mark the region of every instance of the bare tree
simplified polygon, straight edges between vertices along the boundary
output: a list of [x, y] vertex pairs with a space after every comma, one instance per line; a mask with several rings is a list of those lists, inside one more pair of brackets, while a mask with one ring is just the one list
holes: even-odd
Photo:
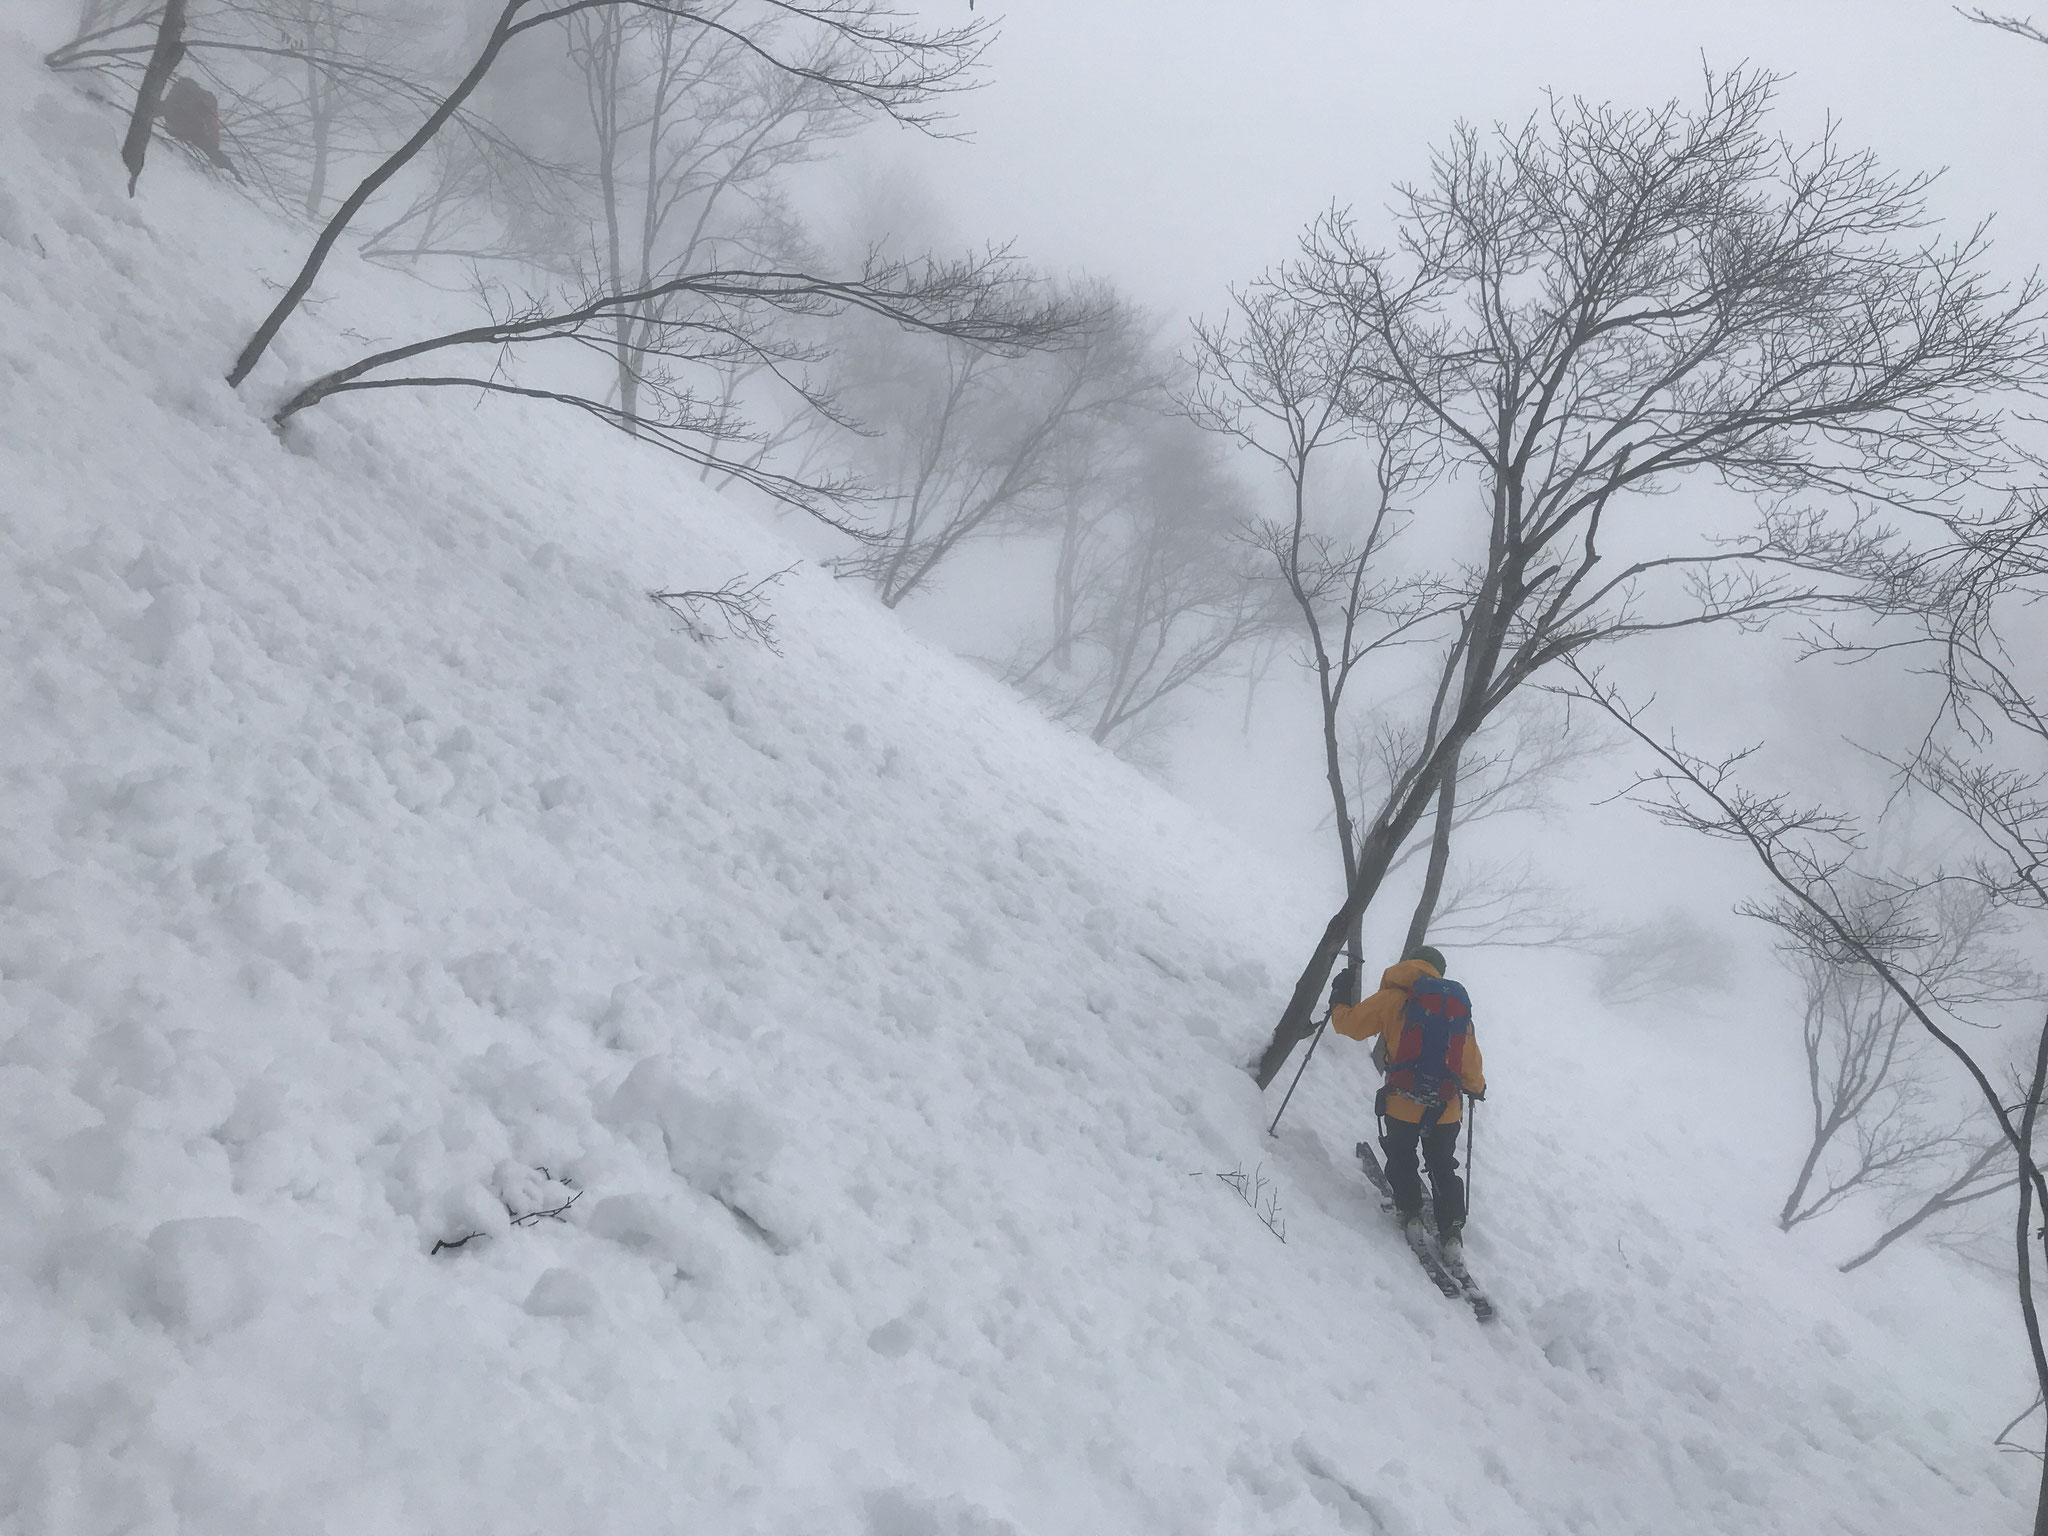
[[184, 38], [186, 15], [185, 0], [165, 0], [122, 148], [122, 158], [129, 171], [128, 192], [132, 198], [144, 166], [147, 148], [167, 85], [187, 50]]
[[1958, 12], [1967, 20], [2041, 44], [2048, 44], [2048, 33], [2028, 18], [1989, 12], [1980, 8], [1965, 9], [1957, 7]]
[[1891, 1245], [1929, 1222], [2015, 1189], [2019, 1183], [2009, 1142], [1994, 1129], [1962, 1143], [1948, 1172], [1932, 1189], [1909, 1199], [1903, 1214], [1864, 1250], [1837, 1266], [1844, 1272], [1854, 1271], [1883, 1254]]
[[360, 39], [343, 37], [346, 23], [331, 0], [288, 0], [286, 13], [308, 56], [303, 65], [303, 97], [308, 127], [309, 164], [303, 212], [309, 218], [317, 218], [326, 202], [326, 188], [333, 156], [335, 134], [348, 98], [341, 73], [319, 62], [322, 55], [338, 56], [349, 43], [360, 45]]
[[[1459, 576], [1460, 624], [1442, 643], [1414, 748], [1361, 842], [1357, 871], [1254, 1067], [1264, 1085], [1308, 1031], [1331, 965], [1472, 737], [1498, 707], [1547, 668], [1597, 645], [1708, 623], [1752, 625], [1827, 601], [1829, 582], [1803, 573], [1829, 504], [1927, 505], [1955, 493], [1999, 447], [1998, 421], [1984, 394], [2032, 384], [2048, 363], [2036, 326], [2042, 295], [2035, 281], [2006, 290], [1984, 275], [1981, 232], [1945, 244], [1925, 239], [1924, 179], [1895, 177], [1828, 137], [1801, 147], [1769, 131], [1773, 76], [1743, 72], [1708, 77], [1701, 102], [1640, 112], [1559, 100], [1518, 130], [1461, 130], [1423, 185], [1402, 189], [1396, 249], [1375, 251], [1340, 217], [1314, 236], [1373, 343], [1375, 378], [1407, 393], [1431, 418], [1455, 466], [1478, 484], [1482, 516]], [[1728, 539], [1643, 516], [1662, 493], [1703, 475], [1763, 504], [1757, 527]], [[1777, 508], [1794, 496], [1818, 510], [1795, 515]], [[1637, 553], [1619, 564], [1605, 557], [1618, 544]]]
[[885, 490], [891, 515], [889, 527], [873, 548], [839, 562], [839, 569], [872, 580], [884, 605], [892, 608], [930, 582], [940, 565], [970, 540], [1035, 528], [1056, 517], [1063, 479], [1072, 476], [1074, 457], [1109, 417], [1158, 402], [1161, 385], [1141, 317], [1106, 285], [1086, 283], [1067, 289], [1040, 281], [1036, 286], [1046, 301], [1074, 318], [1075, 329], [1063, 346], [1009, 358], [953, 339], [937, 346], [908, 333], [867, 333], [846, 345], [854, 357], [842, 377], [850, 406], [875, 445], [870, 474]]
[[[1905, 1185], [1934, 1160], [1963, 1142], [1966, 1129], [1937, 1118], [1912, 1015], [1876, 976], [1802, 927], [1791, 936], [1792, 954], [1804, 984], [1802, 1035], [1812, 1116], [1808, 1150], [1778, 1217], [1783, 1231], [1826, 1213], [1856, 1190]], [[1922, 991], [1952, 1012], [1987, 1003], [2024, 999], [2037, 989], [2024, 969], [1988, 945], [2005, 926], [1993, 897], [1969, 883], [1936, 886], [1915, 902], [1911, 890], [1879, 882], [1843, 878], [1836, 887], [1858, 930], [1891, 934], [1891, 952], [1911, 968]]]
[[1088, 728], [1091, 739], [1102, 744], [1129, 732], [1138, 721], [1157, 722], [1157, 708], [1191, 685], [1216, 675], [1240, 647], [1272, 626], [1273, 618], [1253, 572], [1240, 560], [1232, 562], [1230, 547], [1202, 530], [1155, 521], [1143, 527], [1127, 548], [1118, 581], [1095, 632], [1104, 660], [1096, 690], [1099, 702]]
[[[1853, 819], [1823, 806], [1751, 789], [1737, 775], [1755, 749], [1717, 760], [1703, 759], [1653, 734], [1613, 688], [1581, 671], [1576, 694], [1605, 708], [1659, 764], [1638, 783], [1645, 803], [1665, 823], [1746, 848], [1757, 858], [1775, 893], [1773, 900], [1746, 904], [1743, 910], [1775, 925], [1798, 946], [1838, 958], [1867, 972], [1911, 1018], [1917, 1029], [1962, 1068], [2015, 1164], [2018, 1194], [2014, 1239], [2018, 1300], [2039, 1388], [2048, 1391], [2048, 1358], [2034, 1294], [2035, 1245], [2048, 1248], [2048, 1232], [2036, 1224], [2036, 1205], [2048, 1210], [2048, 1183], [2034, 1151], [2034, 1132], [2048, 1084], [2048, 1016], [2037, 1026], [2028, 1064], [2005, 1082], [1965, 1032], [1974, 989], [1953, 996], [1922, 968], [1923, 936], [1895, 915], [1915, 897], [1961, 879], [2000, 904], [2048, 917], [2048, 877], [2038, 856], [2023, 851], [2048, 830], [2048, 811], [2026, 786], [2040, 779], [1989, 776], [1994, 792], [1951, 802], [1994, 853], [1975, 869], [1893, 880], [1885, 903], [1844, 901], [1842, 893], [1859, 846]], [[1986, 1157], [1965, 1171], [1985, 1195], [1996, 1192], [1995, 1157]], [[1920, 784], [1938, 799], [1953, 793], [1952, 769], [1945, 766]], [[2048, 1536], [2048, 1461], [2033, 1523], [2037, 1536]], [[1963, 1202], [1937, 1191], [1925, 1215]], [[1967, 622], [1967, 610], [1951, 606], [1939, 614], [1946, 623]], [[1982, 576], [1982, 566], [1966, 557], [1961, 566]], [[2022, 840], [2014, 846], [2003, 841], [2017, 828]], [[2033, 1004], [2048, 1014], [2048, 1000], [2035, 995]], [[1949, 765], [1952, 756], [1936, 751], [1935, 762]], [[1968, 589], [1949, 583], [1952, 598]]]
[[[840, 519], [836, 510], [867, 497], [863, 487], [849, 477], [795, 477], [722, 450], [751, 436], [749, 424], [691, 386], [691, 371], [766, 366], [814, 411], [836, 412], [831, 393], [807, 381], [801, 366], [821, 359], [816, 343], [794, 338], [780, 322], [795, 317], [819, 323], [854, 312], [990, 354], [1056, 346], [1074, 334], [1078, 322], [1067, 310], [1035, 304], [1000, 253], [947, 263], [876, 260], [856, 278], [838, 279], [756, 268], [688, 273], [643, 290], [525, 297], [485, 323], [373, 352], [304, 385], [274, 413], [278, 423], [334, 395], [371, 390], [453, 387], [567, 405], [701, 466], [716, 470], [864, 540], [873, 537], [864, 527]], [[615, 358], [616, 319], [621, 312], [664, 317], [641, 338], [645, 355], [662, 366], [641, 373], [641, 412], [629, 421], [620, 406], [568, 384], [522, 383], [509, 372], [507, 352], [581, 351]], [[403, 364], [454, 353], [453, 369], [469, 359], [471, 371], [398, 371]], [[686, 292], [691, 303], [668, 302]]]
[[[1812, 1117], [1807, 1151], [1777, 1220], [1782, 1231], [1829, 1212], [1853, 1191], [1896, 1181], [1947, 1146], [1952, 1133], [1926, 1124], [1927, 1090], [1902, 1057], [1916, 1042], [1909, 1015], [1895, 1004], [1876, 979], [1831, 956], [1807, 954], [1799, 962], [1804, 988], [1802, 1036]], [[1853, 1134], [1853, 1147], [1817, 1191], [1812, 1183], [1845, 1131]]]
[[[1549, 819], [1557, 813], [1556, 790], [1568, 775], [1602, 748], [1607, 737], [1540, 695], [1506, 705], [1468, 744], [1430, 816], [1428, 835], [1413, 838], [1387, 867], [1390, 876], [1420, 857], [1428, 861], [1402, 953], [1408, 953], [1430, 936], [1466, 947], [1588, 947], [1603, 937], [1603, 930], [1577, 909], [1568, 895], [1525, 860], [1466, 862], [1452, 874], [1451, 840], [1475, 826], [1518, 815]], [[1359, 821], [1384, 798], [1405, 765], [1413, 745], [1397, 722], [1383, 717], [1353, 739], [1351, 778]]]
[[[242, 349], [227, 377], [231, 388], [242, 384], [309, 292], [336, 245], [368, 203], [430, 144], [485, 81], [506, 47], [521, 36], [605, 8], [624, 8], [646, 16], [671, 16], [686, 25], [737, 39], [768, 66], [810, 82], [848, 102], [907, 124], [929, 126], [937, 120], [937, 101], [966, 83], [986, 41], [989, 27], [978, 19], [961, 26], [925, 29], [880, 0], [748, 0], [728, 10], [710, 11], [683, 0], [507, 0], [462, 79], [435, 105], [407, 140], [371, 171], [343, 201], [317, 236], [301, 268]], [[643, 302], [662, 285], [639, 291]]]
[[[1402, 526], [1399, 500], [1428, 480], [1432, 458], [1426, 411], [1410, 393], [1374, 375], [1368, 359], [1376, 341], [1358, 307], [1344, 301], [1330, 253], [1310, 232], [1297, 261], [1276, 267], [1232, 294], [1233, 309], [1222, 322], [1196, 324], [1191, 357], [1194, 378], [1184, 404], [1194, 422], [1262, 458], [1284, 483], [1288, 503], [1282, 515], [1261, 520], [1255, 534], [1291, 600], [1319, 689], [1323, 765], [1347, 891], [1358, 878], [1359, 847], [1343, 747], [1346, 697], [1357, 669], [1383, 648], [1398, 643], [1432, 614], [1436, 595], [1382, 575], [1382, 558]], [[1310, 476], [1343, 446], [1352, 444], [1370, 482], [1360, 495], [1339, 498], [1342, 512], [1319, 516]], [[1358, 921], [1348, 936], [1353, 964], [1363, 953]]]
[[[191, 0], [172, 9], [159, 0], [85, 0], [74, 37], [44, 57], [52, 70], [89, 72], [123, 89], [136, 80], [139, 96], [150, 92], [148, 71], [174, 12], [183, 19], [177, 64], [190, 72], [180, 90], [214, 97], [208, 128], [218, 142], [198, 146], [216, 163], [231, 168], [239, 183], [284, 209], [317, 218], [335, 167], [376, 154], [377, 142], [395, 125], [438, 104], [429, 28], [414, 8], [384, 0]], [[450, 119], [458, 161], [493, 163], [500, 178], [520, 181], [517, 197], [500, 200], [507, 211], [517, 203], [544, 206], [560, 196], [553, 184], [570, 174], [566, 167], [539, 162], [479, 115], [459, 110]], [[177, 125], [167, 110], [150, 119], [175, 133]]]
[[1126, 452], [1115, 453], [1114, 473], [1102, 470], [1112, 453], [1097, 435], [1088, 439], [1089, 452], [1068, 455], [1072, 473], [1061, 482], [1064, 504], [1054, 586], [1052, 637], [1011, 667], [1009, 679], [1056, 716], [1079, 724], [1098, 744], [1128, 737], [1139, 724], [1158, 720], [1158, 707], [1190, 686], [1215, 675], [1239, 649], [1274, 625], [1273, 607], [1241, 535], [1246, 517], [1235, 486], [1205, 441], [1178, 417], [1141, 417], [1125, 426]]
[[[822, 80], [854, 68], [853, 46], [844, 38], [821, 38], [799, 72], [763, 63], [757, 49], [774, 37], [736, 32], [723, 25], [741, 17], [741, 0], [726, 0], [688, 16], [665, 10], [643, 12], [611, 5], [571, 17], [569, 55], [580, 73], [593, 134], [602, 234], [597, 246], [601, 281], [610, 292], [647, 291], [684, 272], [756, 261], [804, 264], [809, 257], [777, 195], [778, 174], [819, 154], [827, 143], [856, 127], [860, 114]], [[617, 393], [626, 429], [633, 430], [650, 340], [663, 334], [669, 310], [690, 296], [671, 289], [652, 312], [621, 311], [615, 319]]]
[[1062, 675], [1072, 672], [1088, 620], [1115, 568], [1117, 534], [1126, 496], [1142, 483], [1131, 458], [1136, 448], [1131, 412], [1100, 417], [1067, 434], [1053, 457], [1051, 496], [1057, 519], [1057, 546], [1050, 586], [1050, 620], [1047, 640], [1035, 655], [1019, 655], [1005, 671], [1006, 680], [1029, 690], [1035, 676], [1048, 666]]

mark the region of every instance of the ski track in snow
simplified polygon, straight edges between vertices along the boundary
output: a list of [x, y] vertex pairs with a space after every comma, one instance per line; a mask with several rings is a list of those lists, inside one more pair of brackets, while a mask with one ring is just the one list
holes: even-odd
[[[736, 1532], [800, 1536], [1037, 1536], [1041, 1533], [1895, 1533], [2019, 1529], [2030, 1470], [1985, 1443], [2024, 1383], [2016, 1334], [1995, 1285], [1925, 1255], [1848, 1280], [1766, 1228], [1744, 1140], [1715, 1117], [1741, 1073], [1703, 1043], [1567, 1008], [1521, 959], [1473, 970], [1498, 1103], [1485, 1106], [1471, 1260], [1503, 1312], [1487, 1331], [1425, 1283], [1350, 1162], [1366, 1117], [1358, 1057], [1326, 1044], [1277, 1143], [1242, 1070], [1322, 914], [1203, 820], [806, 564], [774, 591], [784, 651], [690, 642], [644, 595], [791, 564], [783, 539], [669, 461], [566, 415], [445, 395], [355, 397], [272, 433], [263, 405], [367, 335], [402, 336], [451, 301], [341, 259], [240, 399], [219, 374], [304, 243], [158, 146], [137, 199], [123, 197], [116, 118], [35, 69], [30, 43], [0, 29], [0, 770], [8, 829], [0, 865], [0, 1528], [27, 1533]], [[1275, 1181], [1284, 1245], [1211, 1174], [1239, 1168]]]

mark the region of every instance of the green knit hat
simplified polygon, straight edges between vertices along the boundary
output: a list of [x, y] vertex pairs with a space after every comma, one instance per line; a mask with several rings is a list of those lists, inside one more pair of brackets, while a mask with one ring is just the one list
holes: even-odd
[[1429, 965], [1442, 977], [1447, 974], [1446, 963], [1441, 951], [1429, 945], [1417, 945], [1404, 956], [1404, 960], [1419, 960]]

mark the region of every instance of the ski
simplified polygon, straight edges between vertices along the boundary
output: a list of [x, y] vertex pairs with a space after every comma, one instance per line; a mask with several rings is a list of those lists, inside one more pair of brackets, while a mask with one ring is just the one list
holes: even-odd
[[[1493, 1304], [1467, 1271], [1462, 1274], [1448, 1265], [1437, 1247], [1431, 1214], [1425, 1207], [1424, 1220], [1426, 1232], [1419, 1241], [1410, 1240], [1406, 1243], [1428, 1276], [1446, 1298], [1465, 1300], [1479, 1322], [1490, 1322], [1497, 1314]], [[1368, 1142], [1356, 1143], [1355, 1152], [1362, 1168], [1380, 1196], [1383, 1211], [1398, 1221], [1392, 1189], [1378, 1155]]]
[[[1436, 1259], [1457, 1283], [1459, 1293], [1471, 1308], [1477, 1320], [1483, 1323], [1493, 1320], [1496, 1314], [1492, 1301], [1480, 1288], [1463, 1264], [1454, 1267], [1443, 1258], [1440, 1248], [1436, 1248]], [[1432, 1227], [1428, 1240], [1435, 1249], [1436, 1237]]]
[[1478, 1286], [1468, 1272], [1459, 1279], [1461, 1292], [1479, 1322], [1491, 1322], [1497, 1315], [1493, 1302]]

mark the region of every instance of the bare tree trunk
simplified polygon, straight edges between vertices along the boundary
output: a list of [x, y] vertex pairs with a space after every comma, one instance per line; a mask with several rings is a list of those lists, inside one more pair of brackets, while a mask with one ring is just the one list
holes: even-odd
[[1255, 649], [1253, 659], [1245, 673], [1245, 692], [1240, 733], [1248, 740], [1251, 735], [1258, 687], [1263, 683], [1278, 648], [1278, 641], [1261, 642], [1264, 652]]
[[[405, 143], [372, 172], [340, 206], [315, 241], [298, 274], [243, 347], [226, 379], [231, 388], [239, 387], [260, 360], [283, 325], [307, 295], [336, 244], [369, 199], [420, 152], [478, 88], [514, 31], [514, 18], [526, 0], [509, 0], [470, 70]], [[170, 4], [182, 15], [182, 0], [170, 0]]]
[[[1348, 618], [1343, 630], [1344, 659], [1333, 659], [1326, 644], [1316, 605], [1305, 584], [1301, 561], [1307, 510], [1305, 491], [1307, 463], [1301, 459], [1291, 471], [1293, 502], [1291, 533], [1282, 571], [1309, 634], [1319, 684], [1326, 780], [1332, 797], [1333, 815], [1347, 893], [1357, 881], [1360, 850], [1346, 785], [1339, 728], [1343, 693], [1349, 678], [1349, 650], [1351, 626]], [[1362, 965], [1362, 908], [1351, 923], [1345, 941], [1351, 966]], [[1359, 576], [1367, 555], [1359, 555]]]
[[1064, 494], [1061, 540], [1056, 563], [1053, 590], [1053, 645], [1051, 658], [1056, 670], [1063, 674], [1072, 672], [1077, 623], [1080, 607], [1081, 544], [1083, 536], [1082, 501], [1085, 491], [1080, 484], [1070, 481]]
[[910, 584], [904, 582], [905, 569], [913, 550], [913, 535], [916, 524], [916, 509], [913, 505], [912, 519], [906, 526], [878, 584], [878, 595], [884, 607], [893, 610], [910, 591]]
[[[2048, 1354], [2044, 1354], [2042, 1331], [2033, 1291], [2034, 1202], [2035, 1180], [2027, 1176], [2033, 1169], [2032, 1149], [2034, 1130], [2048, 1080], [2048, 1021], [2044, 1021], [2037, 1046], [2036, 1061], [2019, 1125], [2020, 1194], [2015, 1232], [2019, 1299], [2041, 1391], [2048, 1398]], [[2044, 1453], [2043, 1469], [2033, 1528], [2034, 1536], [2048, 1536], [2048, 1453]], [[2038, 1234], [2044, 1250], [2048, 1250], [2048, 1227]]]
[[[1996, 1195], [2015, 1186], [2019, 1179], [1988, 1186], [1959, 1198], [1953, 1197], [1963, 1181], [1959, 1180], [1929, 1198], [1910, 1215], [1890, 1228], [1865, 1250], [1837, 1267], [1845, 1274], [1872, 1261], [1891, 1245], [1934, 1216], [1951, 1209]], [[2001, 1148], [1993, 1145], [1972, 1168], [1986, 1166]]]
[[[1332, 917], [1302, 973], [1268, 1043], [1254, 1066], [1255, 1080], [1262, 1089], [1270, 1084], [1297, 1043], [1308, 1037], [1321, 990], [1335, 962], [1358, 929], [1367, 906], [1377, 892], [1402, 845], [1406, 842], [1440, 788], [1441, 749], [1420, 766], [1409, 789], [1365, 837], [1358, 851], [1357, 868], [1343, 904]], [[1462, 734], [1458, 746], [1447, 749], [1454, 755], [1462, 746]], [[1459, 721], [1465, 735], [1472, 728]]]
[[[640, 190], [637, 286], [643, 290], [653, 286], [663, 184], [660, 160], [665, 129], [675, 22], [672, 18], [662, 25], [657, 95], [647, 116], [645, 168]], [[615, 162], [624, 133], [617, 117], [623, 97], [622, 73], [630, 34], [623, 20], [609, 13], [604, 24], [612, 29], [608, 67], [611, 118], [604, 154], [605, 195], [608, 248], [614, 286], [622, 288], [627, 284], [621, 228], [623, 211]], [[638, 436], [641, 424], [639, 406], [649, 329], [657, 317], [655, 305], [636, 306], [621, 314], [617, 331], [616, 352], [622, 409], [629, 434]]]
[[1430, 852], [1422, 891], [1410, 923], [1402, 951], [1404, 958], [1423, 944], [1442, 894], [1456, 811], [1459, 762], [1454, 756], [1444, 777], [1439, 794]]
[[323, 78], [321, 67], [309, 58], [307, 65], [310, 117], [311, 163], [304, 207], [308, 218], [317, 218], [324, 203], [330, 153], [331, 128], [334, 111], [334, 82]]
[[185, 0], [167, 0], [154, 48], [138, 93], [137, 100], [122, 147], [122, 159], [129, 172], [128, 193], [132, 198], [143, 170], [147, 150], [164, 91], [185, 52], [183, 37], [186, 7]]
[[1294, 1046], [1307, 1037], [1324, 981], [1358, 929], [1364, 911], [1404, 838], [1421, 814], [1419, 804], [1403, 825], [1375, 828], [1360, 850], [1359, 870], [1344, 904], [1332, 917], [1307, 964], [1273, 1034], [1255, 1066], [1255, 1079], [1262, 1089], [1273, 1082]]
[[[1332, 687], [1331, 668], [1318, 642], [1317, 653], [1322, 695], [1322, 715], [1326, 777], [1331, 794], [1337, 838], [1339, 842], [1346, 890], [1350, 890], [1356, 881], [1359, 849], [1344, 778], [1338, 728], [1341, 698]], [[1354, 966], [1362, 963], [1362, 911], [1352, 924], [1346, 940], [1350, 961]]]
[[289, 21], [303, 21], [303, 30], [295, 40], [304, 48], [304, 84], [309, 136], [310, 162], [303, 206], [308, 219], [317, 218], [325, 201], [331, 154], [332, 131], [337, 111], [339, 82], [322, 62], [322, 54], [341, 54], [341, 29], [332, 14], [333, 0], [301, 0]]
[[[1484, 725], [1513, 614], [1502, 598], [1522, 577], [1525, 558], [1516, 552], [1500, 556], [1482, 580], [1458, 639], [1447, 656], [1424, 742], [1431, 743], [1397, 784], [1386, 806], [1360, 845], [1356, 869], [1345, 898], [1308, 961], [1254, 1069], [1255, 1082], [1264, 1090], [1279, 1072], [1293, 1046], [1309, 1036], [1321, 990], [1341, 949], [1357, 930], [1399, 852], [1441, 791], [1444, 774], [1453, 772], [1470, 737]], [[1494, 487], [1496, 529], [1502, 527], [1512, 491], [1503, 479]], [[1446, 722], [1441, 713], [1448, 703], [1452, 713]], [[1519, 502], [1520, 484], [1516, 484], [1511, 498]]]
[[638, 437], [640, 429], [639, 398], [640, 377], [634, 365], [635, 351], [632, 344], [633, 324], [627, 317], [620, 317], [615, 346], [623, 429], [630, 435]]
[[[1817, 1132], [1812, 1141], [1797, 1178], [1782, 1208], [1778, 1219], [1781, 1231], [1789, 1232], [1799, 1221], [1799, 1208], [1831, 1138], [1831, 1130]], [[1880, 1244], [1879, 1249], [1891, 1240], [1894, 1234], [1887, 1234]], [[1865, 1257], [1874, 1256], [1878, 1249], [1874, 1248]], [[1893, 1229], [1897, 1235], [1904, 1235], [1902, 1229]], [[1842, 1266], [1845, 1270], [1855, 1265]]]

